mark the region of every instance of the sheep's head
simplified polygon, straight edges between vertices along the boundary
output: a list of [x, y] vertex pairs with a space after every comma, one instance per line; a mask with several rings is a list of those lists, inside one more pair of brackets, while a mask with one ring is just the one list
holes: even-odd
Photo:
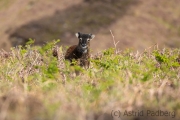
[[96, 36], [92, 34], [84, 34], [79, 32], [75, 34], [78, 39], [79, 39], [78, 50], [81, 52], [86, 53], [88, 48], [88, 45], [90, 41], [91, 40]]

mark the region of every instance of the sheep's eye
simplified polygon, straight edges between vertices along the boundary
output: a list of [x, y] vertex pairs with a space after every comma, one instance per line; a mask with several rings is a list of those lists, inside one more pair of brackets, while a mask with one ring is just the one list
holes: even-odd
[[87, 41], [89, 42], [90, 40], [88, 37]]
[[82, 38], [78, 38], [81, 40], [82, 40]]

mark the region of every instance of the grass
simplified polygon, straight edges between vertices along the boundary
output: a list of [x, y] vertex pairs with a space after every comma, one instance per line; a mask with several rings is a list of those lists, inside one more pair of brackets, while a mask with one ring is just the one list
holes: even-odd
[[[71, 67], [68, 62], [64, 60], [64, 56], [65, 50], [61, 47], [55, 47], [58, 54], [57, 58], [52, 56], [52, 51], [59, 41], [55, 41], [48, 43], [41, 47], [33, 46], [33, 40], [30, 40], [24, 47], [20, 46], [12, 49], [11, 52], [1, 51], [0, 54], [0, 117], [1, 120], [70, 120], [110, 120], [114, 118], [119, 119], [135, 120], [144, 119], [155, 119], [160, 120], [169, 119], [179, 119], [180, 109], [179, 95], [180, 93], [180, 63], [178, 63], [177, 59], [180, 53], [180, 49], [164, 49], [160, 50], [157, 46], [151, 47], [141, 53], [130, 51], [132, 50], [119, 51], [115, 48], [110, 48], [95, 55], [91, 58], [91, 67], [88, 69], [84, 69], [76, 65]], [[156, 112], [159, 110], [164, 112], [168, 112], [168, 114], [158, 115], [152, 112]], [[75, 71], [80, 71], [80, 75], [75, 76]], [[120, 118], [118, 118], [119, 112], [121, 112]], [[147, 111], [152, 113], [147, 114]]]
[[13, 3], [9, 1], [11, 0], [0, 0], [0, 10], [4, 9], [5, 8], [9, 7], [10, 3], [11, 4]]

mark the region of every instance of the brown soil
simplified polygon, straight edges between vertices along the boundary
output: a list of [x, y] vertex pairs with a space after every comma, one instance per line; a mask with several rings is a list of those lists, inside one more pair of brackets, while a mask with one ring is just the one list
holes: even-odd
[[118, 47], [120, 50], [128, 48], [131, 48], [135, 50], [143, 50], [148, 47], [158, 43], [160, 47], [180, 47], [180, 6], [179, 8], [180, 0], [163, 0], [159, 1], [155, 0], [109, 0], [101, 1], [103, 0], [91, 1], [75, 0], [77, 1], [68, 0], [64, 1], [60, 0], [52, 0], [54, 1], [46, 0], [15, 0], [11, 3], [10, 0], [1, 0], [0, 3], [0, 37], [1, 35], [0, 44], [2, 49], [9, 50], [11, 46], [16, 46], [20, 44], [24, 44], [30, 37], [36, 40], [35, 45], [41, 45], [47, 42], [56, 39], [61, 39], [60, 45], [66, 46], [67, 45], [76, 44], [77, 40], [74, 34], [78, 32], [92, 33], [96, 35], [95, 39], [92, 41], [91, 46], [93, 53], [107, 48], [113, 46], [113, 42], [112, 37], [109, 30], [112, 30], [114, 36], [116, 41], [119, 41]]

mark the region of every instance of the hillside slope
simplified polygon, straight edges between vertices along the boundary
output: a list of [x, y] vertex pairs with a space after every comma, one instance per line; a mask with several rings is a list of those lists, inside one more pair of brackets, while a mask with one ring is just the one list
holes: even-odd
[[96, 37], [92, 42], [92, 46], [94, 53], [103, 49], [113, 46], [112, 37], [109, 31], [111, 29], [115, 37], [116, 41], [120, 41], [118, 45], [119, 49], [133, 48], [135, 50], [142, 50], [154, 44], [158, 43], [160, 47], [180, 47], [180, 41], [179, 43], [180, 35], [179, 29], [180, 27], [180, 10], [179, 6], [180, 2], [179, 0], [164, 0], [160, 1], [152, 0], [148, 1], [142, 0], [119, 0], [111, 2], [106, 1], [101, 3], [101, 0], [96, 1], [86, 2], [79, 0], [74, 1], [70, 0], [63, 1], [55, 0], [51, 1], [47, 0], [15, 0], [12, 2], [9, 0], [2, 2], [6, 0], [2, 0], [0, 3], [0, 16], [1, 22], [0, 24], [1, 48], [8, 50], [11, 46], [15, 46], [19, 44], [23, 44], [30, 38], [36, 39], [36, 44], [41, 45], [48, 41], [55, 39], [61, 39], [61, 45], [65, 45], [76, 44], [77, 40], [74, 35], [74, 33], [79, 31], [81, 32], [92, 33], [96, 35]]

